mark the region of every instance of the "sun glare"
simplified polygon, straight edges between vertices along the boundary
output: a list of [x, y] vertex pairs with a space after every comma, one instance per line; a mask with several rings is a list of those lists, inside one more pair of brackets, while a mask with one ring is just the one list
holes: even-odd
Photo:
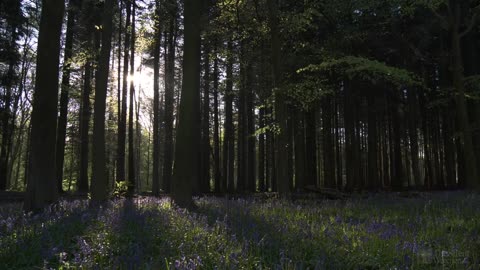
[[136, 76], [137, 78], [136, 74], [129, 74], [127, 77], [128, 82], [131, 83], [129, 82], [134, 82], [135, 84], [136, 80]]

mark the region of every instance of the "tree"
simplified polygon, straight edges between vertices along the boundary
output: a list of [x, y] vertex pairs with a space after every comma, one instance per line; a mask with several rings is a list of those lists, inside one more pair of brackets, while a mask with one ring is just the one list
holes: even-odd
[[275, 160], [277, 170], [276, 175], [277, 179], [276, 179], [278, 191], [282, 196], [287, 196], [290, 192], [288, 177], [288, 169], [287, 158], [288, 154], [287, 107], [285, 95], [280, 89], [282, 78], [282, 72], [280, 58], [280, 38], [278, 18], [278, 4], [276, 0], [268, 0], [269, 21], [272, 47], [272, 54], [273, 86], [275, 90], [275, 118], [278, 125], [279, 131], [278, 135], [275, 141], [276, 145]]
[[108, 194], [107, 189], [108, 178], [107, 177], [105, 141], [105, 123], [106, 97], [108, 85], [109, 67], [110, 56], [112, 35], [113, 21], [112, 22], [113, 14], [114, 0], [106, 0], [103, 7], [102, 34], [102, 43], [96, 75], [95, 92], [94, 117], [93, 136], [93, 143], [96, 147], [93, 147], [93, 159], [91, 188], [92, 200], [99, 202], [106, 200]]
[[117, 168], [116, 177], [117, 182], [126, 180], [125, 169], [125, 153], [126, 133], [127, 111], [127, 94], [128, 88], [129, 52], [131, 48], [130, 43], [130, 29], [131, 7], [130, 0], [126, 0], [126, 17], [125, 28], [124, 49], [123, 72], [122, 92], [121, 105], [121, 115], [118, 121], [118, 127], [117, 150]]
[[89, 152], [90, 134], [89, 136], [91, 113], [91, 107], [90, 96], [92, 92], [92, 81], [94, 66], [94, 62], [96, 58], [94, 53], [95, 49], [93, 44], [94, 34], [97, 40], [99, 34], [95, 30], [95, 20], [94, 16], [98, 12], [93, 1], [88, 0], [83, 2], [82, 11], [82, 23], [84, 27], [81, 35], [81, 39], [84, 45], [85, 62], [84, 65], [83, 85], [80, 109], [80, 118], [79, 116], [80, 125], [79, 129], [80, 135], [80, 158], [79, 177], [77, 183], [77, 191], [83, 193], [87, 193], [89, 188]]
[[[21, 1], [5, 1], [5, 4], [0, 6], [0, 20], [5, 22], [5, 32], [5, 36], [0, 38], [1, 51], [0, 56], [0, 62], [4, 62], [8, 67], [6, 72], [0, 72], [0, 88], [3, 88], [3, 92], [0, 96], [1, 105], [0, 106], [0, 126], [2, 131], [0, 133], [1, 137], [0, 146], [0, 190], [6, 190], [8, 186], [12, 171], [12, 166], [9, 166], [13, 161], [11, 156], [12, 152], [12, 143], [15, 126], [15, 119], [16, 107], [22, 91], [15, 92], [15, 86], [19, 81], [19, 75], [16, 69], [19, 63], [20, 57], [17, 44], [18, 40], [22, 35], [23, 29], [24, 17], [21, 11]], [[4, 24], [0, 23], [0, 28]]]
[[[136, 180], [135, 173], [135, 152], [134, 139], [135, 135], [133, 126], [134, 124], [134, 104], [135, 94], [134, 81], [130, 80], [129, 112], [128, 131], [128, 189], [130, 194], [133, 194], [135, 187]], [[133, 78], [135, 71], [135, 67], [134, 63], [135, 59], [135, 16], [136, 2], [135, 0], [131, 0], [132, 10], [131, 36], [131, 40], [130, 69], [130, 77]]]
[[169, 24], [168, 39], [166, 35], [165, 38], [166, 43], [165, 46], [168, 50], [165, 54], [165, 90], [164, 111], [165, 139], [164, 154], [162, 189], [168, 193], [171, 191], [172, 173], [173, 158], [174, 148], [173, 149], [174, 141], [173, 137], [174, 121], [174, 105], [175, 75], [175, 48], [176, 38], [177, 16], [177, 8], [176, 1], [168, 1], [169, 7]]
[[203, 92], [202, 117], [201, 125], [202, 133], [201, 144], [202, 142], [201, 153], [201, 175], [199, 185], [199, 191], [205, 193], [210, 191], [210, 153], [211, 155], [210, 147], [211, 149], [210, 140], [210, 45], [205, 40], [204, 45], [204, 61]]
[[234, 181], [234, 167], [235, 147], [234, 136], [233, 113], [233, 48], [233, 44], [230, 39], [227, 43], [227, 52], [226, 75], [226, 86], [224, 98], [225, 114], [224, 128], [225, 132], [223, 146], [223, 154], [224, 158], [223, 163], [223, 191], [227, 191], [231, 193], [235, 190]]
[[175, 158], [172, 187], [172, 198], [179, 207], [191, 207], [193, 203], [192, 200], [192, 184], [198, 181], [199, 173], [199, 159], [198, 161], [200, 130], [199, 121], [200, 101], [200, 21], [202, 5], [202, 1], [194, 0], [184, 0], [184, 7], [185, 28], [184, 45], [183, 77], [181, 98], [179, 112], [179, 121], [177, 130], [175, 150]]
[[70, 0], [69, 3], [68, 10], [65, 42], [65, 46], [63, 70], [61, 86], [61, 90], [59, 110], [59, 115], [57, 127], [56, 146], [56, 173], [58, 190], [61, 194], [63, 191], [62, 185], [63, 181], [63, 171], [65, 151], [65, 145], [66, 131], [69, 96], [71, 65], [73, 50], [74, 26], [78, 9], [78, 0]]
[[160, 132], [159, 128], [160, 120], [159, 88], [160, 66], [160, 57], [161, 37], [162, 29], [161, 31], [160, 10], [160, 0], [155, 0], [155, 9], [154, 20], [155, 24], [154, 47], [154, 64], [154, 83], [153, 118], [153, 146], [152, 189], [153, 194], [157, 196], [159, 194], [160, 182]]
[[57, 117], [58, 85], [60, 42], [61, 31], [63, 15], [65, 7], [64, 1], [56, 0], [47, 1], [43, 0], [38, 41], [37, 55], [36, 81], [33, 102], [33, 107], [31, 119], [31, 131], [30, 144], [29, 171], [27, 182], [27, 192], [24, 204], [24, 211], [36, 211], [41, 209], [47, 205], [56, 201], [58, 197], [58, 191], [55, 174], [55, 148]]

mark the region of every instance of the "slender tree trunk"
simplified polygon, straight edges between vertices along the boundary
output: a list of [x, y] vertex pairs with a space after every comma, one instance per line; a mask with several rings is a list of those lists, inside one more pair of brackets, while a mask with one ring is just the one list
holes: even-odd
[[259, 109], [259, 130], [260, 128], [261, 132], [259, 135], [258, 158], [258, 179], [259, 183], [258, 187], [260, 192], [264, 192], [267, 191], [268, 186], [266, 182], [265, 163], [266, 159], [265, 154], [266, 156], [266, 146], [265, 139], [266, 135], [264, 130], [265, 126], [265, 108], [263, 107]]
[[217, 48], [215, 46], [215, 54], [213, 75], [213, 79], [214, 111], [214, 183], [215, 181], [214, 189], [216, 193], [220, 193], [222, 188], [221, 187], [221, 175], [220, 150], [219, 127], [219, 106], [218, 97], [219, 77], [218, 73], [219, 73]]
[[208, 44], [204, 44], [204, 52], [205, 56], [204, 61], [203, 96], [203, 106], [202, 115], [203, 115], [201, 123], [202, 125], [202, 145], [201, 166], [202, 172], [199, 183], [201, 192], [205, 193], [210, 191], [210, 63], [210, 59], [209, 55], [210, 53], [210, 49]]
[[172, 178], [172, 170], [174, 149], [173, 147], [174, 143], [173, 136], [173, 119], [174, 99], [174, 79], [175, 71], [174, 73], [175, 65], [175, 38], [176, 10], [171, 16], [169, 24], [168, 39], [165, 35], [166, 47], [168, 46], [168, 52], [165, 57], [165, 106], [164, 104], [165, 112], [164, 116], [165, 122], [165, 141], [164, 154], [163, 177], [162, 189], [169, 194], [171, 188]]
[[255, 96], [253, 84], [253, 66], [250, 62], [247, 66], [246, 83], [246, 119], [247, 124], [246, 129], [247, 135], [246, 139], [247, 167], [247, 177], [246, 181], [247, 185], [247, 191], [252, 192], [256, 192], [256, 167], [255, 169], [256, 161], [255, 156], [256, 150], [255, 121], [254, 100]]
[[447, 188], [452, 188], [456, 187], [457, 183], [456, 178], [456, 171], [455, 166], [456, 168], [455, 157], [455, 143], [453, 137], [454, 130], [453, 127], [454, 125], [450, 110], [444, 110], [443, 117], [443, 122], [444, 122], [442, 130], [443, 130], [443, 137], [445, 153], [445, 170], [446, 174]]
[[377, 120], [376, 116], [378, 112], [377, 111], [375, 92], [371, 91], [368, 95], [368, 157], [368, 167], [367, 182], [367, 186], [369, 190], [375, 190], [379, 188], [378, 179], [378, 148], [377, 125]]
[[317, 148], [316, 143], [316, 133], [315, 114], [312, 110], [305, 113], [305, 144], [306, 150], [305, 171], [306, 169], [305, 176], [305, 186], [315, 186], [317, 181], [317, 169], [316, 164], [317, 160], [316, 151]]
[[457, 2], [453, 3], [454, 21], [451, 31], [451, 62], [451, 69], [454, 87], [457, 93], [455, 98], [458, 122], [461, 133], [461, 143], [463, 147], [463, 151], [465, 166], [465, 183], [467, 188], [480, 189], [480, 182], [478, 178], [478, 173], [476, 165], [477, 163], [472, 138], [472, 133], [470, 125], [465, 97], [465, 91], [463, 81], [464, 81], [462, 57], [462, 53], [460, 44], [461, 42], [461, 37], [459, 32], [460, 28], [460, 3]]
[[247, 177], [246, 173], [247, 169], [247, 150], [246, 146], [247, 134], [247, 128], [246, 105], [246, 73], [247, 69], [246, 64], [247, 59], [245, 59], [246, 53], [245, 44], [241, 44], [240, 67], [240, 84], [238, 96], [237, 109], [238, 113], [237, 114], [237, 171], [236, 192], [245, 192], [246, 186]]
[[91, 112], [90, 111], [90, 94], [92, 90], [91, 82], [92, 70], [92, 64], [90, 59], [88, 59], [85, 65], [84, 78], [84, 83], [82, 95], [81, 115], [80, 120], [80, 165], [79, 178], [77, 184], [77, 191], [83, 193], [88, 191], [88, 172], [89, 150], [89, 138], [90, 116]]
[[159, 97], [160, 96], [159, 89], [160, 67], [160, 58], [161, 36], [162, 31], [161, 26], [160, 15], [160, 7], [161, 5], [160, 0], [155, 0], [155, 29], [154, 52], [154, 61], [153, 65], [154, 69], [154, 84], [153, 117], [153, 160], [152, 183], [152, 191], [155, 196], [159, 196], [160, 182], [160, 131], [159, 126], [161, 121], [159, 117], [160, 110]]
[[224, 142], [224, 174], [224, 187], [223, 189], [228, 191], [229, 193], [233, 193], [235, 189], [234, 180], [234, 148], [235, 150], [234, 141], [233, 111], [233, 45], [233, 41], [228, 41], [227, 48], [227, 56], [226, 79], [226, 87], [224, 100], [225, 106], [225, 118], [224, 127], [225, 131]]
[[394, 165], [393, 163], [395, 173], [392, 176], [392, 181], [391, 185], [394, 190], [399, 190], [403, 188], [405, 174], [404, 171], [402, 158], [402, 154], [401, 149], [402, 151], [401, 143], [402, 133], [401, 122], [402, 120], [398, 111], [398, 104], [394, 105], [396, 106], [392, 106], [392, 122], [393, 128], [392, 132], [393, 138], [393, 151]]
[[355, 162], [356, 164], [355, 155], [355, 136], [354, 113], [354, 105], [353, 96], [352, 92], [350, 88], [351, 86], [345, 82], [344, 85], [345, 104], [344, 106], [345, 140], [345, 157], [346, 179], [346, 190], [351, 191], [354, 189], [357, 178], [355, 174]]
[[417, 123], [418, 113], [418, 102], [417, 93], [414, 91], [417, 89], [409, 89], [407, 95], [409, 110], [410, 121], [409, 122], [409, 130], [410, 146], [411, 156], [413, 175], [413, 186], [416, 188], [420, 186], [420, 180], [419, 155], [418, 136], [417, 129], [418, 121]]
[[[131, 196], [134, 192], [136, 183], [135, 162], [135, 152], [134, 139], [135, 137], [133, 125], [134, 125], [134, 108], [135, 92], [134, 81], [132, 78], [130, 81], [129, 112], [128, 129], [128, 191]], [[131, 46], [130, 51], [131, 51], [130, 58], [130, 77], [133, 78], [135, 71], [135, 14], [136, 2], [135, 0], [131, 0], [132, 10], [131, 43], [130, 41]]]
[[55, 202], [58, 198], [58, 191], [55, 173], [55, 154], [58, 96], [58, 85], [60, 42], [61, 31], [64, 8], [64, 1], [54, 0], [49, 1], [43, 0], [38, 41], [36, 76], [31, 122], [32, 128], [30, 142], [30, 153], [27, 180], [27, 192], [24, 204], [24, 211], [29, 211], [40, 210], [48, 204]]
[[333, 118], [332, 109], [332, 99], [329, 97], [325, 97], [323, 104], [322, 117], [323, 115], [323, 137], [324, 169], [324, 183], [325, 187], [330, 188], [336, 188], [335, 167], [334, 140], [333, 142], [332, 122]]
[[111, 47], [112, 33], [112, 23], [114, 0], [105, 0], [102, 19], [102, 43], [98, 65], [96, 73], [94, 113], [93, 140], [93, 159], [91, 189], [92, 200], [99, 202], [106, 200], [108, 195], [107, 190], [108, 181], [106, 164], [105, 135], [105, 125], [106, 97], [108, 85], [109, 67], [109, 63]]
[[200, 128], [199, 124], [200, 100], [200, 48], [201, 44], [200, 40], [200, 22], [202, 1], [194, 0], [184, 0], [184, 16], [185, 20], [184, 27], [184, 48], [183, 77], [181, 99], [179, 111], [179, 122], [176, 137], [175, 163], [172, 186], [172, 198], [177, 205], [181, 207], [188, 207], [192, 206], [192, 184], [198, 181], [199, 163], [198, 157], [200, 141]]
[[126, 15], [125, 30], [124, 47], [123, 70], [123, 75], [121, 109], [121, 116], [119, 120], [118, 134], [117, 149], [117, 169], [116, 178], [117, 182], [126, 181], [125, 165], [126, 141], [126, 133], [127, 111], [127, 97], [128, 87], [129, 61], [130, 39], [130, 33], [131, 5], [130, 0], [126, 0]]
[[73, 42], [74, 30], [74, 26], [76, 18], [76, 9], [78, 8], [76, 0], [70, 0], [69, 3], [66, 32], [64, 56], [63, 72], [62, 77], [60, 101], [60, 112], [57, 126], [56, 149], [56, 172], [58, 192], [62, 194], [63, 190], [62, 186], [63, 180], [63, 171], [65, 147], [66, 128], [69, 98], [70, 78], [70, 74]]
[[117, 143], [115, 167], [115, 182], [119, 179], [117, 175], [118, 171], [117, 172], [118, 164], [117, 166], [118, 160], [118, 156], [120, 152], [119, 145], [120, 131], [120, 127], [122, 124], [122, 81], [123, 77], [120, 75], [122, 71], [121, 69], [122, 55], [122, 38], [123, 28], [122, 24], [123, 16], [123, 1], [119, 1], [118, 12], [119, 17], [118, 32], [118, 57], [117, 62], [118, 60], [117, 67]]
[[142, 139], [142, 135], [140, 123], [139, 119], [140, 115], [140, 104], [142, 103], [142, 99], [138, 95], [135, 105], [136, 112], [135, 113], [135, 140], [136, 138], [135, 145], [135, 162], [135, 175], [136, 183], [135, 187], [138, 193], [139, 192], [140, 192], [142, 185], [141, 179], [141, 174], [142, 158], [141, 153], [142, 149], [141, 147]]
[[[279, 133], [275, 140], [276, 145], [275, 150], [276, 179], [278, 191], [282, 197], [287, 197], [290, 192], [288, 173], [288, 123], [287, 106], [285, 102], [286, 97], [279, 90], [275, 94], [275, 118], [279, 128]], [[267, 0], [268, 7], [269, 19], [272, 48], [273, 89], [275, 89], [281, 85], [282, 78], [280, 57], [280, 35], [278, 19], [278, 4], [276, 0]]]
[[295, 154], [295, 189], [298, 191], [302, 191], [305, 186], [306, 169], [305, 162], [306, 151], [305, 146], [305, 135], [304, 114], [298, 108], [295, 112], [295, 116], [294, 120], [295, 124], [294, 138]]

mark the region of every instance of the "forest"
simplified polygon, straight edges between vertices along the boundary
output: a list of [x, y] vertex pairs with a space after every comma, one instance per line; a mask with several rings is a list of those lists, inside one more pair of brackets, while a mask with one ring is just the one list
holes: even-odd
[[480, 269], [480, 0], [469, 0], [131, 0], [1, 0], [0, 9], [0, 269], [405, 269]]

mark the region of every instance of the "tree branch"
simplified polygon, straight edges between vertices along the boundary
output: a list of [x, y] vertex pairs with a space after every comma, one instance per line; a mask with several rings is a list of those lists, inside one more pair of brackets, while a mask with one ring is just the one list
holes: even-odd
[[460, 34], [460, 38], [461, 38], [470, 32], [476, 24], [477, 19], [478, 15], [478, 13], [475, 13], [470, 21], [469, 25], [468, 25], [467, 29], [466, 29], [462, 32]]
[[429, 8], [435, 16], [440, 22], [441, 27], [445, 30], [449, 30], [449, 24], [447, 19], [443, 16], [438, 13], [434, 8], [435, 7], [429, 6]]
[[477, 23], [477, 20], [479, 12], [478, 9], [480, 9], [480, 4], [479, 4], [472, 9], [474, 13], [467, 28], [462, 32], [460, 34], [460, 38], [461, 38], [470, 32]]

